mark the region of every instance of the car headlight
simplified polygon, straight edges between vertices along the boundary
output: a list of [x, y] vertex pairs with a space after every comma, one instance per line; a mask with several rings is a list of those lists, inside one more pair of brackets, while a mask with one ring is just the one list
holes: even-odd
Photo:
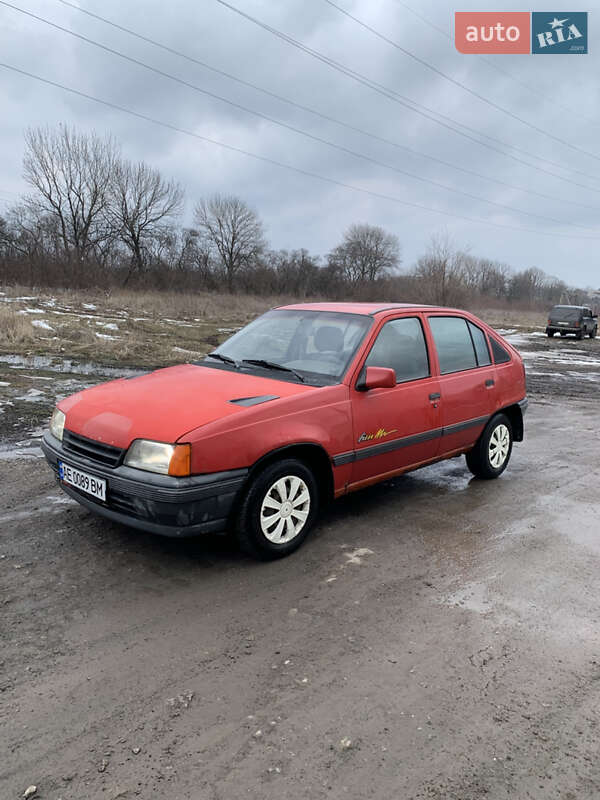
[[60, 441], [63, 441], [63, 434], [66, 416], [59, 408], [55, 408], [52, 415], [49, 428], [52, 435]]
[[191, 458], [191, 446], [187, 444], [169, 444], [148, 440], [138, 439], [133, 442], [129, 448], [124, 460], [124, 465], [147, 471], [174, 476], [190, 476]]

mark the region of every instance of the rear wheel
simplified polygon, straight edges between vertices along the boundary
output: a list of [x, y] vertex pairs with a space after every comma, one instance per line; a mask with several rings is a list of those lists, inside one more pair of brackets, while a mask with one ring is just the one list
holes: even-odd
[[498, 414], [487, 425], [475, 446], [466, 456], [467, 466], [475, 476], [484, 479], [493, 479], [499, 477], [508, 465], [512, 451], [513, 439], [512, 425], [506, 414]]
[[554, 337], [555, 333], [555, 331], [552, 331], [548, 330], [547, 332], [547, 336], [550, 338]]
[[560, 333], [561, 337], [566, 337], [566, 333], [565, 331], [561, 331]]
[[285, 459], [269, 465], [255, 477], [246, 494], [237, 519], [236, 532], [240, 547], [253, 556], [266, 560], [284, 557], [299, 547], [307, 536], [316, 521], [319, 501], [318, 488], [313, 472], [302, 462], [296, 459]]

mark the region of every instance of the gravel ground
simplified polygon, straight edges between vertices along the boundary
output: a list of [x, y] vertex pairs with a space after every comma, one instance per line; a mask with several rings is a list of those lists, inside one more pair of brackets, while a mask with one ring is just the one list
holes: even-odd
[[[98, 378], [3, 363], [0, 382], [8, 383], [0, 455], [0, 799], [16, 800], [33, 784], [38, 798], [146, 798], [234, 800], [241, 798], [441, 798], [453, 800], [527, 798], [574, 800], [600, 797], [597, 745], [600, 716], [598, 475], [600, 342], [548, 339], [521, 330], [506, 334], [525, 354], [532, 397], [525, 442], [515, 447], [511, 466], [498, 482], [474, 481], [460, 459], [433, 466], [337, 501], [301, 551], [278, 563], [260, 564], [243, 557], [225, 538], [170, 541], [102, 521], [69, 501], [55, 485], [38, 452], [36, 437], [62, 381]], [[37, 388], [45, 400], [16, 400]]]

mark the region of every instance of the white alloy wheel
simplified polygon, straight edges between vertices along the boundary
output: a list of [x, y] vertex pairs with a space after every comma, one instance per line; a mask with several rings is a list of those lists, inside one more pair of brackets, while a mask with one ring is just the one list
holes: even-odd
[[290, 475], [281, 478], [271, 485], [265, 496], [261, 506], [260, 515], [260, 523], [262, 532], [269, 541], [275, 544], [286, 544], [299, 535], [303, 528], [309, 515], [311, 499], [307, 484], [299, 476]]
[[494, 469], [498, 469], [503, 466], [508, 456], [510, 449], [510, 434], [507, 426], [501, 423], [494, 428], [489, 441], [488, 452], [490, 463]]

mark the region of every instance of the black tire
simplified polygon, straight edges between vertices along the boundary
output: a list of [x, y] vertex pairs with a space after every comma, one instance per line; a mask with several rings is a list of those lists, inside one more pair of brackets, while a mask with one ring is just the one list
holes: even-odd
[[561, 337], [566, 337], [566, 332], [562, 331], [560, 333]]
[[[485, 428], [473, 449], [466, 454], [466, 460], [468, 468], [476, 477], [487, 480], [498, 478], [505, 470], [510, 460], [513, 443], [513, 434], [511, 422], [505, 414], [500, 413], [493, 417]], [[502, 432], [498, 430], [503, 425], [508, 434], [508, 450], [501, 464], [495, 467], [491, 460], [490, 443], [497, 430], [499, 436]]]
[[580, 330], [576, 335], [576, 339], [580, 341], [583, 340], [585, 334], [584, 330]]
[[596, 337], [597, 335], [597, 326], [595, 326], [589, 334], [589, 338], [592, 339]]
[[547, 331], [547, 334], [548, 338], [553, 338], [555, 334], [555, 331]]
[[[240, 548], [254, 557], [263, 560], [271, 560], [287, 556], [299, 547], [304, 541], [313, 527], [318, 516], [319, 502], [319, 492], [317, 482], [313, 473], [308, 466], [298, 459], [288, 458], [271, 463], [255, 476], [247, 490], [237, 517], [235, 531]], [[307, 516], [301, 529], [290, 541], [279, 543], [271, 541], [264, 533], [261, 523], [261, 511], [263, 503], [278, 481], [287, 477], [298, 478], [305, 483], [309, 496], [309, 504], [307, 510]], [[291, 483], [287, 483], [287, 488], [290, 489]]]

